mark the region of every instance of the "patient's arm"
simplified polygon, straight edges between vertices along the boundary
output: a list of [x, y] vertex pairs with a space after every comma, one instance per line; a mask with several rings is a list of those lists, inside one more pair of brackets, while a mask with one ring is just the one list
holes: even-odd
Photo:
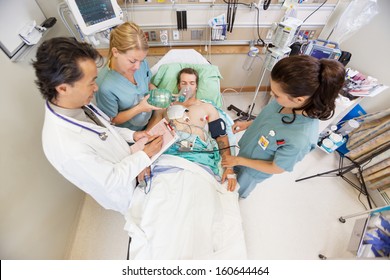
[[149, 121], [147, 125], [146, 130], [148, 130], [150, 129], [162, 119], [166, 113], [166, 109], [160, 109], [162, 110], [157, 110], [153, 111], [152, 116]]
[[[231, 155], [230, 147], [228, 137], [226, 134], [225, 136], [221, 136], [217, 138], [216, 138], [218, 146], [222, 159], [226, 158]], [[228, 180], [228, 184], [227, 189], [230, 191], [234, 191], [236, 187], [237, 182], [235, 174], [233, 170], [233, 168], [228, 167], [227, 169], [226, 167], [222, 176], [222, 184], [227, 178]]]
[[[222, 158], [223, 159], [231, 155], [230, 145], [229, 140], [227, 135], [223, 135], [216, 138], [216, 139], [220, 154]], [[234, 172], [232, 168], [225, 168], [224, 172], [222, 176], [222, 182], [224, 182], [227, 178], [228, 180], [228, 190], [230, 191], [234, 191], [236, 187], [236, 183], [237, 183]], [[204, 104], [207, 111], [208, 117], [208, 121], [210, 122], [216, 120], [220, 117], [217, 110], [210, 104]]]

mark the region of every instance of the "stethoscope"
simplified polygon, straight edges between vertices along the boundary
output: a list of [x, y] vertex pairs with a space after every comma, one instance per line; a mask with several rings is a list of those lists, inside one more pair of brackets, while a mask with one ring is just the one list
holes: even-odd
[[[48, 101], [46, 99], [46, 105], [51, 112], [52, 113], [59, 118], [67, 122], [82, 128], [94, 133], [98, 135], [101, 140], [104, 141], [107, 139], [108, 135], [106, 132], [100, 132], [83, 125], [79, 123], [73, 121], [55, 112], [50, 106]], [[85, 105], [95, 113], [102, 117], [102, 116], [94, 107], [90, 105]]]

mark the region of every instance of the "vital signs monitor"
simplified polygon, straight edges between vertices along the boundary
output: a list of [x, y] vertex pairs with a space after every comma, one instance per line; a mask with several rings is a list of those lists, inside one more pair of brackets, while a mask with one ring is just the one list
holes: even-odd
[[309, 55], [315, 57], [319, 59], [324, 58], [330, 59], [334, 59], [338, 60], [339, 59], [341, 55], [341, 51], [337, 43], [323, 40], [319, 39], [315, 40], [310, 41], [305, 50], [303, 54]]
[[67, 4], [73, 15], [81, 31], [85, 35], [91, 35], [95, 33], [99, 32], [120, 24], [123, 22], [123, 13], [116, 0], [66, 0]]

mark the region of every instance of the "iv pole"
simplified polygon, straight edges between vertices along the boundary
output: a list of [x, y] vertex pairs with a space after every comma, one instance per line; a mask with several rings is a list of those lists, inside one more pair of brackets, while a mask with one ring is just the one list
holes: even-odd
[[237, 116], [239, 116], [238, 120], [247, 120], [247, 121], [255, 119], [255, 116], [252, 115], [253, 110], [254, 110], [256, 98], [257, 98], [260, 88], [264, 78], [265, 74], [267, 70], [265, 66], [263, 64], [262, 69], [261, 77], [260, 79], [256, 89], [255, 92], [254, 96], [251, 103], [248, 108], [248, 112], [245, 112], [233, 105], [229, 105], [227, 108], [228, 111], [233, 110], [237, 112]]
[[255, 91], [255, 93], [252, 102], [250, 106], [250, 108], [248, 112], [247, 120], [250, 120], [255, 118], [252, 114], [252, 113], [254, 109], [256, 99], [260, 89], [262, 83], [266, 72], [267, 70], [265, 66], [263, 64], [262, 69], [262, 74], [259, 82]]

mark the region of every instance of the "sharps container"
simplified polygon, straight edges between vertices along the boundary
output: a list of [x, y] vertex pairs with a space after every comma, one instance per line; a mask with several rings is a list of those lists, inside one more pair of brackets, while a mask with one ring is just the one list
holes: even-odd
[[336, 145], [339, 146], [343, 144], [343, 136], [340, 134], [336, 133], [332, 133], [329, 135], [329, 139]]
[[322, 140], [321, 147], [326, 151], [329, 153], [333, 152], [334, 150], [335, 145], [333, 141], [328, 138], [326, 138]]
[[348, 134], [360, 126], [359, 122], [353, 119], [350, 120], [346, 121], [340, 128], [337, 132], [343, 136], [344, 136]]

